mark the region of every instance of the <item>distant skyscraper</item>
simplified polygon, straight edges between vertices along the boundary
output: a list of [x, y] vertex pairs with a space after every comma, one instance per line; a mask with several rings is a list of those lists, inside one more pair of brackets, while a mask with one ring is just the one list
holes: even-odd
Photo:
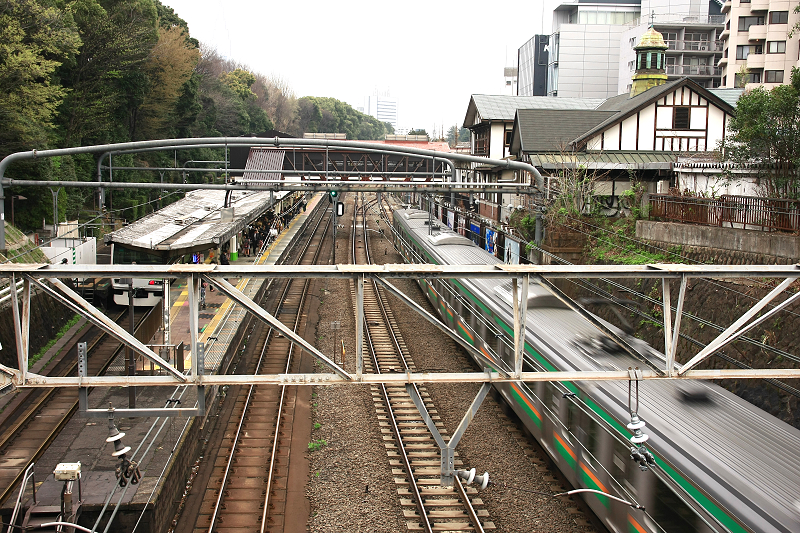
[[512, 96], [517, 96], [517, 89], [518, 67], [504, 67], [504, 75], [505, 85], [504, 90], [502, 94]]
[[387, 122], [391, 124], [396, 131], [398, 128], [398, 99], [378, 94], [365, 97], [365, 103], [363, 112], [376, 118], [382, 122]]

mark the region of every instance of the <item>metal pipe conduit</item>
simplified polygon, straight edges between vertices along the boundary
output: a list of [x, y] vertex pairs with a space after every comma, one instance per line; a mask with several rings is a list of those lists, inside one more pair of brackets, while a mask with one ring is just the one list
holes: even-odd
[[[367, 150], [387, 151], [387, 145], [374, 143], [320, 139], [256, 138], [223, 138], [167, 139], [98, 145], [87, 147], [80, 147], [46, 150], [34, 150], [10, 154], [0, 161], [0, 249], [5, 249], [4, 206], [3, 207], [4, 193], [3, 189], [5, 171], [12, 162], [34, 159], [41, 157], [48, 157], [94, 153], [100, 154], [122, 150], [131, 150], [157, 148], [172, 149], [198, 147], [211, 144], [217, 144], [243, 146], [271, 146], [334, 148], [343, 148]], [[431, 150], [391, 145], [391, 151], [406, 154], [435, 158], [439, 157], [455, 161], [486, 164], [494, 166], [527, 171], [533, 176], [536, 186], [540, 191], [544, 191], [544, 180], [536, 168], [531, 165], [516, 161], [485, 158], [462, 154], [448, 153]]]

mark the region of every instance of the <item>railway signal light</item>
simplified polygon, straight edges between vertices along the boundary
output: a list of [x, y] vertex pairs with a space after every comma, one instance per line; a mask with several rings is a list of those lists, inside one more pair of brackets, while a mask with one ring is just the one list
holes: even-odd
[[338, 191], [336, 190], [330, 190], [329, 193], [329, 202], [332, 203], [338, 199]]

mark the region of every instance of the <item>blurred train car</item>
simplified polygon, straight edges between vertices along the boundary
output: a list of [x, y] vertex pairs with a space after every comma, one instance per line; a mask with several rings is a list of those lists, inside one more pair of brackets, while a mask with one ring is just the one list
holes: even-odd
[[[646, 471], [632, 458], [628, 382], [513, 382], [494, 385], [574, 487], [595, 489], [644, 506], [642, 510], [598, 494], [584, 495], [585, 500], [610, 531], [622, 533], [751, 532], [800, 532], [800, 431], [714, 384], [685, 380], [643, 381], [640, 386], [638, 415], [647, 423], [648, 446], [656, 462]], [[528, 300], [524, 353], [524, 371], [628, 370], [643, 363], [544, 288], [531, 281]], [[512, 282], [481, 279], [421, 280], [420, 285], [445, 324], [485, 354], [497, 368], [514, 371]], [[394, 211], [394, 245], [408, 262], [442, 264], [495, 264], [499, 260], [429, 216], [424, 210], [404, 209]], [[626, 340], [645, 360], [664, 369], [665, 356], [638, 339], [629, 336]]]

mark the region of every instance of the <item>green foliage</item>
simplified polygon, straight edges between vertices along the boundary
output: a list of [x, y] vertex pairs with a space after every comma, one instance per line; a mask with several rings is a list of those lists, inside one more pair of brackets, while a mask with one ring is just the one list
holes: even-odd
[[635, 239], [635, 220], [632, 216], [613, 220], [605, 217], [597, 217], [591, 221], [596, 228], [592, 233], [589, 243], [589, 253], [591, 257], [591, 262], [634, 265], [639, 264], [681, 262], [680, 254], [683, 250], [680, 246], [672, 247], [666, 252], [656, 252], [642, 246], [640, 242]]
[[327, 444], [326, 440], [320, 439], [316, 440], [315, 440], [308, 443], [308, 450], [312, 452], [318, 451], [319, 450], [323, 447], [327, 445]]
[[355, 140], [378, 140], [383, 139], [387, 132], [385, 124], [370, 116], [356, 110], [346, 103], [333, 98], [325, 97], [303, 97], [298, 100], [298, 125], [301, 132], [322, 133], [345, 133], [348, 139]]
[[455, 147], [458, 142], [467, 142], [470, 138], [470, 134], [468, 129], [462, 127], [460, 128], [457, 126], [451, 126], [448, 130], [446, 138], [448, 143], [451, 147]]
[[735, 114], [729, 122], [729, 134], [722, 144], [724, 157], [739, 166], [744, 166], [759, 178], [768, 197], [800, 199], [800, 182], [796, 171], [800, 166], [800, 70], [793, 66], [790, 84], [777, 86], [768, 91], [761, 86], [743, 94], [738, 101]]
[[74, 20], [70, 13], [51, 6], [49, 2], [33, 0], [9, 0], [0, 5], [0, 125], [0, 158], [18, 150], [44, 147], [52, 128], [56, 110], [66, 94], [66, 90], [53, 79], [53, 74], [62, 62], [70, 60], [79, 49], [81, 42]]
[[232, 90], [244, 101], [250, 98], [257, 98], [257, 97], [250, 87], [255, 83], [255, 76], [251, 73], [243, 69], [236, 69], [220, 76], [220, 81]]
[[42, 347], [36, 354], [29, 358], [28, 367], [29, 369], [46, 354], [47, 351], [75, 325], [81, 320], [81, 316], [76, 314], [58, 331], [54, 337], [49, 340], [47, 344]]
[[408, 133], [408, 135], [422, 135], [426, 136], [430, 138], [425, 129], [411, 129]]

